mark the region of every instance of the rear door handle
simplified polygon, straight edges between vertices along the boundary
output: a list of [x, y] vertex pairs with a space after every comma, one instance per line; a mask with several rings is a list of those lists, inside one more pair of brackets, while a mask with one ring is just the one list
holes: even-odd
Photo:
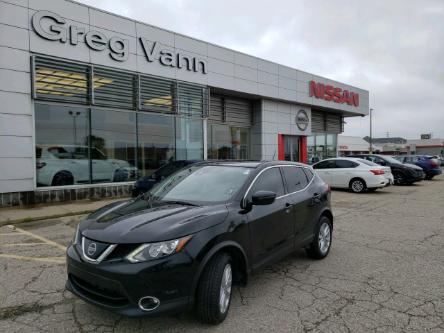
[[288, 208], [294, 205], [292, 204], [287, 202], [286, 204], [285, 202], [285, 206]]

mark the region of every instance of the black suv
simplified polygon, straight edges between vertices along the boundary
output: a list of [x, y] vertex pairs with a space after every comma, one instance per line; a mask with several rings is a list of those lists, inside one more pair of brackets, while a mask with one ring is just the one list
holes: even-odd
[[421, 167], [411, 164], [403, 164], [399, 161], [390, 156], [373, 154], [359, 154], [357, 155], [351, 155], [346, 157], [352, 157], [365, 159], [373, 162], [382, 166], [389, 166], [393, 175], [395, 184], [399, 185], [402, 184], [411, 184], [415, 182], [421, 181], [424, 179], [425, 175]]
[[171, 175], [145, 195], [132, 200], [114, 203], [96, 211], [79, 224], [73, 242], [67, 249], [67, 289], [88, 302], [128, 316], [149, 315], [181, 311], [193, 306], [202, 322], [217, 324], [224, 320], [230, 306], [232, 284], [246, 284], [249, 275], [302, 247], [311, 258], [322, 259], [328, 255], [332, 243], [333, 217], [330, 205], [330, 188], [306, 165], [289, 162], [246, 162], [220, 161], [194, 164]]

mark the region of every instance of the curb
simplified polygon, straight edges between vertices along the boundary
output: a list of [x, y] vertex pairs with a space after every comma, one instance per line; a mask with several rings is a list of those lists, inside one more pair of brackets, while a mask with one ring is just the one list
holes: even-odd
[[90, 209], [92, 210], [87, 210], [75, 212], [71, 212], [60, 214], [59, 214], [44, 216], [34, 217], [36, 218], [29, 217], [18, 219], [12, 220], [0, 221], [0, 227], [2, 227], [8, 225], [13, 225], [31, 222], [42, 220], [52, 219], [57, 218], [65, 217], [82, 215], [90, 213], [98, 209]]

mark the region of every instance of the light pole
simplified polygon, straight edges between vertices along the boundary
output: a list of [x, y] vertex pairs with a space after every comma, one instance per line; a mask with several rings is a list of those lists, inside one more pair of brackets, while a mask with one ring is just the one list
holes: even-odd
[[369, 109], [370, 115], [370, 149], [369, 153], [372, 154], [373, 154], [372, 136], [372, 117], [373, 109], [371, 108]]
[[73, 129], [74, 141], [74, 145], [77, 145], [77, 136], [76, 121], [76, 117], [80, 115], [82, 113], [78, 111], [73, 112], [71, 110], [67, 113], [73, 117]]

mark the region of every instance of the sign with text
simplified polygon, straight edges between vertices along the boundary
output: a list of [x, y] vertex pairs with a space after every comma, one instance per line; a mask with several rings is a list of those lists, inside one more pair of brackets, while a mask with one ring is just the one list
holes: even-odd
[[[47, 40], [63, 43], [68, 43], [75, 46], [82, 42], [84, 43], [92, 50], [100, 52], [107, 52], [113, 60], [121, 62], [128, 60], [130, 54], [129, 49], [129, 40], [121, 37], [113, 36], [109, 38], [102, 32], [93, 30], [87, 31], [82, 27], [72, 24], [67, 24], [67, 21], [58, 14], [48, 11], [37, 11], [32, 18], [32, 26], [35, 32], [41, 37]], [[184, 68], [189, 71], [207, 74], [208, 72], [206, 60], [177, 51], [162, 47], [156, 42], [152, 42], [142, 37], [137, 38], [141, 44], [145, 57], [148, 62], [158, 62], [163, 66], [179, 68]]]
[[339, 104], [347, 103], [348, 105], [358, 107], [359, 105], [359, 94], [357, 93], [346, 90], [342, 90], [341, 88], [335, 87], [331, 85], [325, 85], [312, 80], [309, 83], [309, 96], [314, 97], [318, 99], [322, 99], [326, 101], [332, 101], [336, 103], [341, 103]]

